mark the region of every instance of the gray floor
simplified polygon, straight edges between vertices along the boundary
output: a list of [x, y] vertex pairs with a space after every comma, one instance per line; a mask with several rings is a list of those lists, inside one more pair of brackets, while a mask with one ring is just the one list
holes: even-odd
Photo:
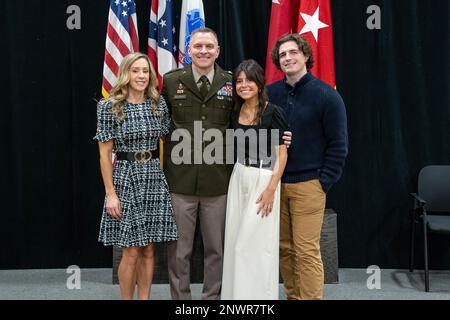
[[[111, 269], [81, 269], [81, 276], [80, 289], [67, 289], [67, 281], [69, 276], [64, 269], [55, 269], [51, 270], [0, 270], [0, 300], [7, 300], [26, 299], [35, 300], [51, 299], [58, 300], [62, 299], [73, 300], [86, 300], [119, 299], [119, 286], [111, 284]], [[425, 293], [423, 289], [423, 273], [417, 272], [411, 274], [405, 270], [381, 270], [380, 289], [368, 290], [367, 285], [369, 275], [362, 269], [340, 269], [339, 274], [339, 284], [325, 284], [324, 299], [329, 300], [390, 300], [394, 299], [403, 300], [411, 299], [420, 300], [445, 300], [450, 299], [450, 272], [433, 271], [430, 275], [430, 293]], [[152, 289], [151, 299], [160, 300], [170, 299], [169, 288], [167, 284], [154, 284]], [[201, 295], [201, 284], [192, 284], [193, 299], [199, 299]], [[280, 299], [285, 299], [285, 296], [280, 285]]]

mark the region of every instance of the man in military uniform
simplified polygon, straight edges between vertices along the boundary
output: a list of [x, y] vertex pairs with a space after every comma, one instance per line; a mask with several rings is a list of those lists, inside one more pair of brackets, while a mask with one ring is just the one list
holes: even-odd
[[[193, 64], [170, 72], [164, 76], [162, 94], [168, 105], [171, 115], [171, 128], [165, 144], [164, 161], [164, 169], [171, 193], [174, 212], [179, 232], [179, 240], [168, 245], [168, 259], [170, 288], [173, 299], [191, 299], [190, 282], [190, 262], [193, 246], [197, 217], [199, 217], [204, 249], [204, 274], [203, 299], [220, 299], [226, 204], [226, 197], [229, 179], [229, 170], [225, 163], [204, 164], [203, 152], [208, 142], [201, 137], [204, 131], [210, 129], [219, 129], [225, 138], [225, 131], [228, 127], [233, 104], [232, 95], [232, 75], [223, 70], [215, 63], [220, 51], [216, 33], [208, 28], [199, 28], [192, 33], [188, 52]], [[187, 163], [175, 164], [171, 152], [180, 141], [171, 141], [172, 132], [181, 128], [190, 134], [192, 141], [190, 150], [181, 157], [190, 159]], [[200, 121], [202, 129], [195, 133], [194, 121]]]

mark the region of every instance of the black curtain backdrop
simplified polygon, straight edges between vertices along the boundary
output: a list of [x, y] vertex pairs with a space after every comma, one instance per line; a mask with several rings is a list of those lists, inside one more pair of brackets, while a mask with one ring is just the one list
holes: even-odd
[[[3, 63], [0, 84], [2, 101], [0, 121], [1, 139], [1, 176], [0, 269], [45, 268], [64, 268], [73, 264], [83, 267], [111, 267], [111, 248], [104, 248], [97, 240], [104, 191], [99, 170], [97, 145], [92, 139], [96, 129], [96, 99], [100, 99], [105, 38], [109, 1], [7, 0], [0, 2], [0, 30], [3, 40], [0, 58]], [[339, 266], [364, 268], [373, 264], [385, 268], [407, 268], [409, 248], [409, 210], [412, 204], [407, 194], [416, 190], [418, 171], [427, 164], [450, 164], [450, 103], [449, 99], [450, 49], [450, 2], [446, 0], [331, 0], [333, 13], [337, 86], [347, 105], [350, 151], [342, 179], [329, 193], [328, 206], [338, 212]], [[204, 0], [206, 24], [217, 31], [222, 50], [218, 63], [230, 71], [244, 58], [253, 58], [265, 66], [271, 0]], [[434, 237], [431, 244], [431, 268], [450, 267], [449, 240]], [[136, 0], [141, 50], [146, 50], [150, 0]], [[374, 3], [382, 8], [382, 30], [368, 30], [366, 8]], [[66, 8], [73, 3], [81, 8], [81, 30], [68, 31]], [[181, 0], [176, 0], [175, 21], [179, 21]]]

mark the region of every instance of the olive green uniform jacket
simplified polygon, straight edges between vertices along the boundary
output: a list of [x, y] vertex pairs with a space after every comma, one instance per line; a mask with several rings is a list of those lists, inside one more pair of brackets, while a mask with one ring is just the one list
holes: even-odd
[[[194, 78], [191, 65], [184, 68], [174, 70], [164, 74], [162, 94], [168, 106], [171, 116], [170, 134], [165, 138], [164, 159], [164, 170], [171, 192], [189, 195], [204, 196], [219, 196], [227, 193], [230, 173], [230, 165], [225, 164], [225, 130], [229, 128], [231, 111], [233, 106], [232, 91], [232, 77], [230, 73], [221, 69], [216, 63], [213, 81], [205, 98], [203, 99]], [[207, 129], [217, 129], [223, 134], [223, 155], [221, 163], [206, 164], [203, 155], [203, 151], [211, 142], [201, 138]], [[189, 147], [180, 152], [180, 142]], [[174, 138], [180, 134], [179, 142]], [[198, 121], [195, 130], [194, 121]], [[185, 160], [181, 165], [181, 157]], [[190, 136], [190, 141], [185, 135]]]

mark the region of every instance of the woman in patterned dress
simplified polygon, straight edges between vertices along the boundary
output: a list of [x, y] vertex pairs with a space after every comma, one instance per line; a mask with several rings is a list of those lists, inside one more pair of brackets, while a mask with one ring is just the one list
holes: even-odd
[[[122, 248], [122, 257], [118, 271], [121, 299], [133, 299], [136, 285], [139, 299], [145, 300], [149, 298], [154, 266], [153, 256], [154, 252], [153, 243], [177, 240], [178, 236], [167, 183], [162, 171], [156, 150], [160, 138], [168, 133], [170, 120], [166, 104], [163, 97], [159, 96], [157, 89], [157, 78], [149, 59], [145, 54], [133, 53], [124, 58], [119, 68], [119, 76], [116, 84], [111, 90], [109, 98], [99, 102], [97, 110], [97, 133], [94, 139], [98, 141], [100, 156], [100, 165], [106, 194], [100, 229], [99, 241], [107, 245], [115, 245]], [[115, 164], [111, 163], [113, 152], [116, 156]]]

